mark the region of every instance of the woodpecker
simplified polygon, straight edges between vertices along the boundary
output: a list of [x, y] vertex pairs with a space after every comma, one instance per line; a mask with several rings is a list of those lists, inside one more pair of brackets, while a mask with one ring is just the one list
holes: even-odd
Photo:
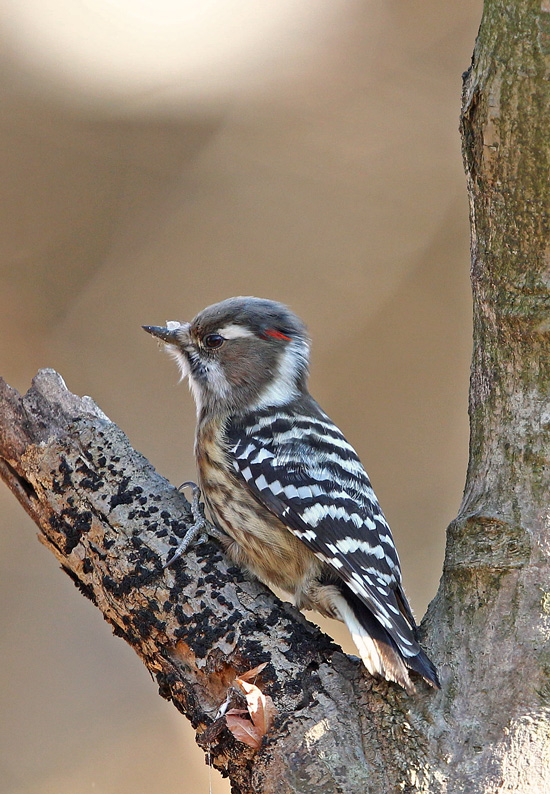
[[222, 530], [226, 552], [235, 563], [245, 567], [267, 585], [276, 585], [290, 594], [298, 608], [314, 610], [346, 623], [368, 672], [401, 685], [409, 694], [415, 690], [409, 671], [415, 671], [434, 688], [440, 688], [436, 669], [418, 643], [416, 623], [402, 586], [399, 558], [388, 525], [357, 453], [307, 390], [310, 342], [305, 325], [286, 305], [253, 297], [234, 297], [205, 308], [190, 322], [169, 322], [166, 327], [144, 326], [145, 330], [162, 340], [188, 380], [197, 410], [195, 449], [200, 489], [217, 529]]

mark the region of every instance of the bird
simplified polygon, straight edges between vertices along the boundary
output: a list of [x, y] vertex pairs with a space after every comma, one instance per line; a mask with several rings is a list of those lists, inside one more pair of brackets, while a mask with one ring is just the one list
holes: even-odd
[[440, 688], [437, 670], [420, 645], [416, 623], [403, 588], [400, 563], [391, 532], [357, 452], [308, 391], [310, 339], [304, 322], [285, 304], [266, 299], [248, 296], [230, 298], [205, 308], [190, 322], [171, 321], [164, 326], [143, 326], [144, 330], [161, 340], [179, 366], [182, 378], [188, 378], [197, 413], [195, 448], [199, 488], [229, 558], [269, 586], [279, 587], [291, 596], [297, 608], [313, 610], [346, 623], [364, 665], [372, 676], [396, 683], [411, 695], [416, 689], [410, 673], [416, 673], [434, 688]]

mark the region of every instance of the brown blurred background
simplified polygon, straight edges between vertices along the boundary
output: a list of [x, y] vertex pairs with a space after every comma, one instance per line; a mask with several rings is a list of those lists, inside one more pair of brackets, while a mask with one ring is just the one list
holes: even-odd
[[[2, 0], [1, 229], [0, 374], [23, 391], [39, 366], [59, 369], [73, 392], [90, 394], [160, 471], [176, 483], [192, 477], [193, 404], [173, 365], [139, 326], [189, 318], [206, 305], [232, 295], [252, 294], [288, 302], [307, 322], [313, 337], [312, 391], [341, 426], [363, 458], [397, 539], [408, 593], [419, 617], [435, 592], [441, 569], [445, 528], [459, 506], [467, 457], [467, 396], [470, 341], [469, 252], [466, 193], [457, 131], [462, 71], [468, 66], [481, 11], [481, 0], [332, 0]], [[208, 790], [208, 773], [183, 718], [156, 694], [156, 688], [133, 652], [118, 639], [36, 540], [36, 529], [5, 488], [0, 488], [1, 549], [0, 786], [1, 794], [187, 794]], [[212, 772], [213, 792], [228, 792], [228, 784]], [[347, 634], [333, 624], [328, 629], [352, 651]]]

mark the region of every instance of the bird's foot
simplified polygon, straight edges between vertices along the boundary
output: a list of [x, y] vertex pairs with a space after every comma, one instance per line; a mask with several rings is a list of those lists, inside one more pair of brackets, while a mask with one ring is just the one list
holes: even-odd
[[185, 482], [178, 487], [178, 491], [188, 487], [192, 488], [191, 512], [194, 523], [187, 531], [171, 557], [167, 560], [162, 569], [165, 569], [169, 567], [178, 559], [195, 543], [199, 540], [205, 542], [210, 538], [214, 538], [221, 542], [227, 536], [211, 525], [207, 520], [204, 514], [204, 504], [199, 503], [201, 494], [200, 489], [194, 482]]

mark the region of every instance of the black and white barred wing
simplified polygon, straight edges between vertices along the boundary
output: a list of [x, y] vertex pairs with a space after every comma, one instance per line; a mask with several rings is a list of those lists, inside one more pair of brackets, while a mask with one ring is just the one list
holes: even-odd
[[396, 643], [402, 654], [409, 657], [415, 656], [419, 649], [414, 637], [415, 623], [402, 589], [399, 561], [389, 528], [359, 458], [338, 429], [327, 419], [272, 414], [264, 417], [252, 416], [250, 422], [228, 428], [229, 449], [235, 471], [259, 500], [323, 561], [329, 564], [350, 589], [367, 607]]

